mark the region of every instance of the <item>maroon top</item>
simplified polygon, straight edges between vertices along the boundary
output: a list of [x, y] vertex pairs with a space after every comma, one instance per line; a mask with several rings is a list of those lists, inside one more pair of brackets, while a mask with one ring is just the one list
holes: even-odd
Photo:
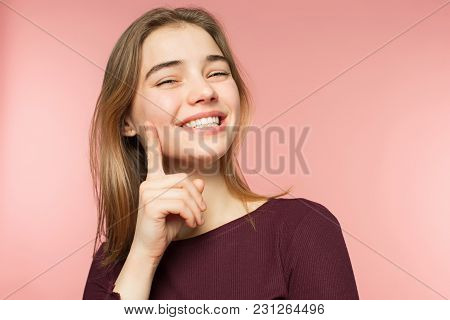
[[[156, 270], [152, 284], [149, 299], [220, 300], [249, 300], [284, 299], [306, 300], [311, 299], [359, 299], [357, 288], [350, 259], [338, 220], [327, 208], [315, 202], [302, 198], [289, 199], [277, 198], [268, 201], [250, 213], [255, 223], [256, 231], [245, 215], [196, 237], [170, 242]], [[115, 282], [125, 261], [118, 262], [109, 270], [99, 268], [98, 257], [104, 247], [102, 243], [90, 268], [82, 299], [120, 299], [120, 294], [113, 292]]]

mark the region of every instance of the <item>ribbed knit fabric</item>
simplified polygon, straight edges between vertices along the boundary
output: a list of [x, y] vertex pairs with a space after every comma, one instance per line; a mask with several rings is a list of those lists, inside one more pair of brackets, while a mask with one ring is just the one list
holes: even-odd
[[[319, 299], [359, 299], [356, 283], [350, 259], [339, 222], [329, 210], [320, 204], [303, 198], [288, 199], [279, 198], [268, 201], [250, 213], [255, 223], [256, 231], [245, 216], [239, 218], [198, 236], [182, 240], [172, 241], [167, 248], [156, 270], [148, 299], [222, 300], [227, 299], [294, 299], [298, 300]], [[82, 299], [120, 299], [120, 294], [113, 292], [115, 282], [123, 265], [123, 261], [117, 264], [110, 270], [104, 270], [99, 267], [98, 260], [94, 258], [88, 276]], [[96, 257], [101, 253], [103, 243], [97, 252]]]

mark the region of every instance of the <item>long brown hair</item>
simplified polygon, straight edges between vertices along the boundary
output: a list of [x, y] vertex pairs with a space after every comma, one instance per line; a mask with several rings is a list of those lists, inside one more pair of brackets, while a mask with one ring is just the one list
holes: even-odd
[[96, 105], [92, 120], [89, 134], [90, 152], [90, 165], [98, 211], [97, 229], [94, 247], [95, 256], [97, 242], [105, 235], [102, 265], [105, 266], [126, 257], [129, 251], [134, 234], [139, 202], [139, 186], [145, 180], [147, 172], [146, 153], [136, 136], [127, 138], [121, 134], [124, 119], [130, 110], [137, 88], [141, 59], [142, 43], [151, 32], [162, 26], [187, 23], [199, 26], [209, 33], [230, 63], [231, 72], [239, 90], [241, 105], [239, 128], [236, 137], [225, 155], [220, 158], [220, 170], [231, 193], [242, 200], [248, 214], [249, 212], [247, 201], [267, 200], [279, 197], [288, 193], [292, 186], [288, 190], [273, 196], [264, 196], [251, 191], [241, 171], [235, 155], [243, 138], [243, 130], [249, 123], [252, 103], [250, 94], [238, 70], [226, 37], [219, 22], [204, 9], [196, 7], [187, 7], [173, 8], [160, 7], [147, 12], [133, 22], [120, 37], [114, 47], [107, 63], [102, 86]]

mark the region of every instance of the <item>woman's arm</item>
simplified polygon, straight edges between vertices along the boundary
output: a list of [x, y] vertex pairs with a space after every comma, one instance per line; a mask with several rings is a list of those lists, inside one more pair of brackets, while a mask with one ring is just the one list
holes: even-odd
[[159, 261], [148, 257], [138, 252], [132, 248], [115, 283], [115, 291], [120, 295], [121, 299], [126, 300], [130, 299], [137, 300], [149, 300], [150, 291], [154, 275], [156, 271]]
[[355, 300], [359, 300], [359, 296], [350, 259], [339, 222], [335, 216], [323, 206], [314, 203], [309, 213], [304, 217], [295, 230], [287, 257], [288, 265], [287, 269], [289, 277], [288, 284], [289, 299], [302, 300]]
[[130, 251], [125, 262], [118, 263], [110, 268], [102, 268], [100, 265], [100, 257], [103, 252], [104, 244], [102, 244], [95, 255], [91, 266], [89, 272], [83, 295], [83, 300], [97, 300], [142, 299], [148, 299], [150, 294], [150, 290], [154, 275], [159, 261], [147, 257], [132, 249]]

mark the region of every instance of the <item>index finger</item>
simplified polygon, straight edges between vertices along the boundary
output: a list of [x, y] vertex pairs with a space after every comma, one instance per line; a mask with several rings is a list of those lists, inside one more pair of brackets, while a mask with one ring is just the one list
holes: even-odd
[[160, 139], [156, 128], [153, 124], [148, 121], [146, 121], [144, 125], [144, 132], [146, 140], [145, 142], [146, 144], [147, 166], [147, 176], [146, 180], [148, 180], [152, 177], [161, 176], [166, 174], [163, 167], [163, 157]]

